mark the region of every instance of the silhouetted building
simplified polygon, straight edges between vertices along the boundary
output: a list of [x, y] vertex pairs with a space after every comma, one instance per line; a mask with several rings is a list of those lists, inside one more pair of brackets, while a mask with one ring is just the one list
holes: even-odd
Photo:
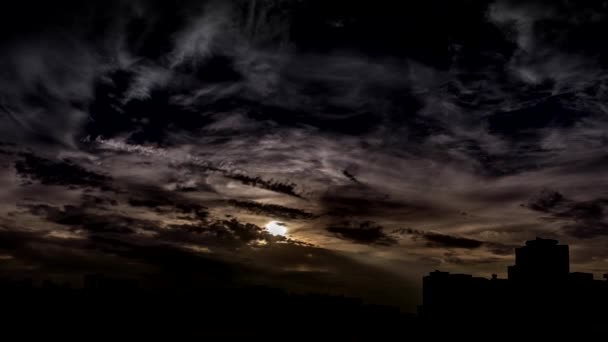
[[136, 280], [123, 278], [109, 277], [104, 275], [96, 274], [88, 274], [84, 276], [83, 287], [86, 290], [97, 290], [110, 291], [119, 290], [121, 291], [132, 290], [139, 288]]
[[464, 311], [472, 314], [469, 309], [474, 308], [481, 305], [484, 297], [483, 293], [487, 289], [489, 280], [465, 274], [451, 274], [448, 272], [435, 271], [423, 279], [423, 306], [424, 313], [436, 316], [448, 317], [454, 315], [460, 314]]
[[535, 240], [527, 241], [526, 246], [520, 247], [515, 249], [515, 265], [508, 267], [508, 276], [509, 280], [520, 281], [553, 281], [562, 280], [568, 277], [569, 271], [569, 249], [567, 245], [559, 245], [557, 240], [536, 238]]
[[515, 265], [508, 267], [508, 279], [500, 279], [494, 274], [491, 279], [480, 278], [462, 274], [451, 274], [447, 272], [434, 271], [423, 278], [423, 303], [419, 314], [428, 322], [474, 320], [488, 322], [502, 322], [506, 320], [524, 322], [535, 324], [542, 321], [572, 321], [576, 320], [590, 322], [608, 318], [608, 281], [594, 280], [592, 273], [569, 272], [569, 250], [567, 245], [560, 245], [557, 240], [538, 239], [527, 241], [525, 246], [515, 249]]
[[577, 282], [588, 282], [593, 281], [594, 278], [592, 273], [574, 272], [569, 274], [570, 281]]

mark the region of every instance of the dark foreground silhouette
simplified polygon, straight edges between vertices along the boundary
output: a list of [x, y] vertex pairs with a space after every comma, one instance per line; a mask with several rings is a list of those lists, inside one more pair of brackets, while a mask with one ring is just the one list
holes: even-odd
[[5, 334], [15, 334], [22, 338], [40, 335], [57, 338], [87, 338], [99, 337], [115, 339], [129, 338], [166, 338], [170, 340], [196, 337], [239, 338], [253, 337], [275, 340], [279, 339], [296, 340], [333, 336], [357, 340], [387, 339], [393, 336], [403, 335], [415, 322], [413, 315], [402, 314], [397, 308], [364, 304], [361, 300], [339, 296], [291, 294], [281, 290], [261, 287], [195, 289], [191, 288], [151, 289], [141, 288], [136, 282], [97, 275], [90, 275], [85, 278], [83, 288], [73, 289], [48, 282], [42, 286], [32, 286], [31, 281], [11, 281], [5, 280], [1, 282], [1, 295], [3, 318], [0, 324]]
[[187, 286], [157, 287], [145, 285], [140, 281], [97, 275], [85, 276], [81, 287], [75, 288], [50, 282], [34, 285], [32, 281], [0, 280], [0, 336], [27, 339], [33, 337], [86, 340], [95, 339], [159, 339], [177, 340], [206, 339], [217, 340], [251, 338], [266, 340], [325, 340], [329, 338], [352, 341], [421, 340], [439, 337], [451, 339], [486, 339], [493, 336], [516, 338], [537, 337], [543, 339], [575, 333], [579, 339], [590, 335], [603, 336], [608, 316], [608, 280], [594, 280], [592, 274], [569, 272], [569, 247], [552, 240], [536, 239], [517, 249], [515, 264], [509, 268], [508, 279], [486, 279], [469, 275], [435, 271], [423, 278], [423, 302], [418, 316], [402, 313], [396, 308], [366, 304], [358, 299], [339, 296], [288, 293], [282, 290], [262, 287], [213, 287]]
[[608, 319], [608, 280], [595, 280], [592, 273], [569, 272], [569, 249], [567, 245], [561, 245], [555, 240], [537, 238], [536, 240], [527, 241], [525, 246], [516, 249], [515, 265], [508, 267], [508, 279], [498, 279], [494, 274], [491, 280], [464, 274], [453, 274], [438, 271], [432, 272], [423, 279], [423, 304], [420, 308], [420, 315], [426, 323], [466, 326], [482, 326], [486, 329], [505, 332], [514, 330], [541, 331], [546, 334], [553, 334], [580, 329], [580, 332], [591, 332], [603, 329]]

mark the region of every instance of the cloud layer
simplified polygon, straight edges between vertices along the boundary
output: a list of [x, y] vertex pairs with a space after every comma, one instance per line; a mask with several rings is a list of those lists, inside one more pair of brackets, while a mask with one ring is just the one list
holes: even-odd
[[[125, 1], [41, 4], [30, 1], [2, 6], [0, 70], [0, 186], [3, 268], [26, 272], [67, 270], [71, 260], [83, 269], [133, 263], [143, 272], [163, 264], [161, 254], [181, 262], [193, 256], [198, 261], [257, 270], [277, 281], [271, 274], [315, 274], [316, 279], [357, 279], [352, 269], [373, 270], [407, 281], [435, 268], [478, 274], [501, 273], [511, 261], [512, 248], [535, 236], [554, 237], [572, 245], [573, 270], [600, 272], [606, 268], [606, 170], [606, 54], [596, 35], [607, 27], [603, 3], [496, 1], [464, 5], [442, 0], [406, 4], [382, 0], [372, 5], [345, 1], [232, 1], [129, 2]], [[272, 237], [262, 227], [271, 220], [280, 220], [288, 226], [288, 238]], [[50, 256], [62, 261], [51, 265], [43, 260]]]

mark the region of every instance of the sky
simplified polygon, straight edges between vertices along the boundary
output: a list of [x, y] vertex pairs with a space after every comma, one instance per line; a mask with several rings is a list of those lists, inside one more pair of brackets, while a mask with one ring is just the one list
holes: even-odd
[[506, 266], [513, 263], [514, 248], [538, 236], [570, 244], [571, 269], [600, 276], [608, 271], [608, 184], [604, 176], [608, 168], [608, 106], [608, 60], [602, 34], [608, 27], [608, 2], [473, 0], [377, 1], [266, 0], [204, 1], [21, 1], [0, 7], [0, 274], [21, 277], [71, 279], [89, 272], [227, 286], [258, 284], [296, 291], [330, 292], [414, 310], [420, 302], [421, 276], [436, 269], [488, 277], [493, 273], [506, 278]]

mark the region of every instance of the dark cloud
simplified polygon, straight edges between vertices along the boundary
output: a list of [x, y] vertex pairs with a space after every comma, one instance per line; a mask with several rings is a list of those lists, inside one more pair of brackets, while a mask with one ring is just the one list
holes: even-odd
[[577, 201], [564, 197], [561, 193], [548, 190], [544, 190], [541, 194], [532, 200], [528, 205], [530, 209], [548, 214], [551, 218], [565, 222], [562, 227], [563, 231], [570, 236], [578, 238], [585, 239], [608, 235], [608, 218], [607, 214], [608, 204], [608, 198], [598, 198], [588, 201]]
[[488, 128], [491, 133], [503, 135], [513, 139], [532, 138], [532, 135], [542, 134], [543, 130], [555, 128], [567, 128], [571, 127], [578, 122], [585, 119], [589, 113], [580, 111], [571, 104], [577, 101], [571, 94], [557, 96], [552, 96], [530, 105], [507, 112], [494, 114], [488, 118]]
[[244, 243], [248, 243], [257, 240], [265, 238], [269, 236], [262, 228], [257, 226], [253, 224], [245, 223], [244, 224], [235, 219], [230, 220], [224, 220], [215, 222], [211, 227], [212, 230], [222, 230], [230, 232], [233, 236], [237, 238]]
[[[0, 270], [11, 269], [9, 264], [14, 264], [13, 275], [42, 277], [68, 275], [81, 276], [86, 273], [99, 272], [109, 275], [120, 274], [144, 280], [156, 274], [173, 274], [176, 278], [166, 278], [167, 283], [179, 281], [182, 277], [187, 276], [191, 279], [204, 278], [215, 284], [228, 284], [230, 275], [237, 265], [159, 241], [143, 238], [134, 239], [132, 235], [118, 235], [96, 234], [86, 239], [67, 239], [50, 236], [45, 232], [25, 232], [14, 227], [9, 230], [0, 229], [0, 249], [15, 258], [0, 266]], [[199, 277], [192, 275], [189, 270], [193, 264], [205, 273]], [[155, 286], [163, 285], [161, 281], [156, 281]]]
[[554, 191], [544, 189], [534, 198], [528, 204], [528, 208], [538, 211], [545, 212], [549, 212], [561, 205], [568, 202], [561, 193]]
[[228, 173], [224, 176], [230, 179], [236, 180], [246, 185], [250, 186], [257, 187], [279, 193], [285, 194], [294, 197], [303, 199], [302, 195], [298, 194], [296, 191], [297, 184], [290, 182], [284, 182], [273, 180], [267, 180], [262, 178], [258, 176], [254, 177], [248, 175], [236, 173]]
[[427, 232], [408, 228], [395, 231], [402, 234], [412, 235], [415, 238], [421, 238], [426, 241], [428, 246], [433, 247], [461, 248], [468, 249], [476, 249], [481, 247], [484, 243], [484, 242], [478, 240], [448, 235], [432, 232]]
[[[54, 249], [61, 247], [61, 241], [65, 241], [65, 249], [75, 248], [74, 253], [85, 253], [91, 257], [85, 263], [97, 259], [102, 263], [111, 256], [140, 261], [155, 268], [161, 267], [171, 271], [190, 273], [192, 262], [204, 266], [208, 264], [229, 268], [239, 264], [234, 255], [226, 260], [216, 259], [222, 255], [230, 255], [237, 252], [241, 253], [250, 248], [251, 243], [264, 242], [260, 246], [279, 244], [296, 248], [313, 246], [280, 236], [273, 236], [260, 227], [234, 219], [228, 220], [200, 221], [187, 225], [165, 225], [157, 221], [124, 216], [113, 211], [100, 211], [100, 207], [94, 209], [83, 206], [70, 206], [56, 207], [44, 204], [25, 204], [21, 206], [30, 213], [43, 219], [43, 222], [49, 222], [64, 226], [79, 235], [71, 238], [59, 238], [61, 233], [51, 234], [51, 228], [37, 232], [22, 232], [16, 227], [0, 234], [6, 237], [0, 245], [0, 249], [23, 257], [32, 243], [39, 245], [47, 245], [54, 250], [48, 251], [50, 259], [56, 256]], [[108, 261], [110, 270], [115, 261]], [[145, 230], [147, 234], [138, 234]], [[204, 267], [205, 272], [212, 272]], [[81, 231], [87, 234], [80, 235]], [[169, 258], [164, 260], [163, 255]]]
[[280, 205], [259, 203], [251, 201], [230, 200], [228, 203], [233, 206], [263, 216], [269, 216], [274, 218], [283, 219], [312, 219], [316, 217], [314, 214], [299, 209], [286, 207]]
[[[317, 52], [300, 51], [303, 58], [285, 53], [283, 46], [302, 43], [294, 33], [311, 22], [290, 21], [292, 13], [311, 14], [306, 7], [293, 2], [266, 2], [254, 4], [240, 1], [207, 4], [184, 4], [190, 11], [174, 6], [139, 5], [116, 12], [122, 15], [115, 24], [118, 37], [113, 45], [125, 51], [109, 51], [109, 58], [125, 59], [122, 64], [105, 67], [93, 73], [93, 97], [87, 100], [88, 118], [82, 135], [113, 137], [126, 134], [130, 143], [155, 143], [166, 145], [174, 143], [170, 137], [179, 133], [194, 133], [215, 121], [224, 113], [240, 112], [250, 119], [292, 128], [314, 127], [327, 132], [355, 135], [371, 132], [387, 121], [425, 122], [430, 119], [413, 115], [421, 105], [411, 91], [409, 85], [390, 68], [367, 62], [352, 51], [343, 59], [340, 54], [325, 56]], [[397, 72], [406, 76], [408, 67], [400, 66]], [[382, 106], [388, 114], [376, 113], [377, 106]], [[250, 46], [251, 50], [241, 50], [239, 46]], [[355, 71], [366, 77], [355, 77]], [[411, 130], [412, 136], [422, 130]], [[386, 27], [382, 32], [392, 32]]]
[[[110, 255], [101, 255], [94, 250], [88, 241], [78, 240], [68, 240], [49, 236], [44, 232], [34, 232], [21, 230], [17, 227], [1, 227], [0, 232], [0, 250], [14, 258], [0, 266], [0, 272], [7, 272], [14, 277], [33, 276], [47, 276], [51, 274], [64, 274], [95, 271], [106, 272], [115, 272], [121, 269], [124, 261]], [[132, 273], [142, 269], [134, 263], [129, 266]]]
[[[212, 246], [222, 249], [243, 247], [253, 242], [262, 241], [266, 244], [277, 242], [300, 245], [299, 241], [290, 239], [280, 236], [272, 236], [264, 229], [256, 225], [248, 223], [243, 223], [235, 219], [227, 220], [208, 220], [206, 213], [182, 219], [191, 219], [191, 224], [169, 225], [165, 227], [162, 223], [155, 220], [138, 218], [127, 216], [115, 212], [115, 208], [110, 208], [101, 206], [91, 207], [88, 201], [79, 206], [69, 205], [58, 207], [45, 204], [24, 204], [20, 206], [30, 213], [41, 218], [46, 221], [65, 226], [75, 231], [83, 230], [91, 234], [88, 238], [119, 240], [146, 240], [146, 238], [132, 235], [140, 231], [152, 232], [159, 244], [172, 242], [202, 244], [201, 247]], [[149, 208], [157, 212], [159, 207], [150, 204]], [[179, 211], [181, 206], [177, 204], [173, 209]], [[186, 207], [186, 213], [190, 213], [191, 207]], [[199, 209], [195, 208], [194, 212]]]
[[[450, 158], [458, 159], [464, 155], [476, 164], [476, 171], [484, 176], [501, 177], [548, 169], [553, 166], [565, 166], [564, 158], [572, 157], [577, 149], [573, 144], [563, 145], [564, 141], [585, 141], [587, 147], [592, 140], [601, 145], [595, 136], [587, 141], [587, 135], [594, 135], [592, 125], [605, 126], [604, 113], [600, 104], [605, 101], [605, 59], [589, 37], [606, 25], [606, 18], [598, 8], [604, 6], [599, 3], [581, 5], [566, 1], [547, 2], [543, 1], [520, 2], [499, 0], [491, 2], [478, 2], [453, 11], [462, 13], [456, 20], [462, 23], [450, 36], [450, 50], [453, 72], [442, 86], [445, 92], [436, 99], [448, 104], [449, 111], [455, 115], [468, 115], [459, 119], [450, 118], [451, 127], [446, 130], [448, 144], [439, 144], [449, 152]], [[476, 134], [459, 134], [459, 125]], [[577, 40], [576, 49], [567, 43], [571, 38]]]
[[195, 245], [207, 248], [210, 247], [215, 249], [239, 247], [243, 244], [236, 239], [234, 235], [229, 231], [220, 226], [216, 226], [217, 229], [213, 229], [208, 225], [202, 224], [198, 224], [192, 224], [170, 225], [165, 229], [159, 231], [157, 236], [160, 241], [171, 242], [195, 244]]
[[327, 215], [340, 217], [349, 216], [363, 216], [371, 214], [380, 215], [393, 213], [401, 211], [416, 211], [420, 213], [431, 210], [423, 205], [418, 205], [410, 203], [403, 203], [399, 201], [391, 199], [390, 196], [379, 193], [369, 188], [363, 188], [358, 185], [350, 185], [330, 188], [320, 197], [319, 201]]
[[590, 201], [580, 202], [575, 202], [570, 204], [567, 209], [561, 212], [556, 213], [556, 217], [578, 220], [600, 220], [604, 218], [604, 210], [608, 203], [608, 199], [604, 198], [599, 198]]
[[211, 222], [182, 225], [170, 225], [166, 229], [159, 232], [158, 239], [166, 241], [175, 241], [185, 243], [195, 243], [200, 244], [204, 247], [208, 246], [213, 248], [224, 249], [242, 248], [253, 242], [260, 242], [263, 244], [269, 244], [280, 241], [287, 244], [293, 243], [297, 244], [297, 241], [293, 241], [281, 236], [273, 236], [269, 234], [262, 228], [256, 225], [248, 223], [243, 223], [233, 218], [229, 220], [216, 220]]
[[150, 222], [119, 215], [114, 215], [106, 213], [102, 214], [98, 214], [90, 212], [82, 207], [67, 205], [62, 208], [42, 204], [38, 205], [26, 205], [26, 207], [32, 214], [43, 217], [47, 221], [77, 229], [82, 229], [94, 233], [107, 233], [130, 234], [134, 233], [136, 228], [145, 229], [150, 229], [155, 226]]
[[81, 197], [83, 207], [107, 209], [109, 207], [118, 205], [118, 201], [113, 198], [102, 196], [98, 196], [85, 193]]
[[153, 191], [145, 191], [146, 197], [140, 198], [130, 198], [128, 201], [129, 205], [136, 207], [142, 207], [154, 210], [155, 212], [165, 214], [176, 214], [174, 213], [189, 215], [194, 218], [202, 221], [208, 217], [208, 212], [206, 207], [188, 200], [175, 196], [171, 196], [171, 192]]
[[[175, 166], [177, 169], [186, 168], [193, 170], [196, 172], [212, 173], [216, 172], [220, 174], [225, 178], [237, 181], [245, 185], [254, 187], [302, 199], [306, 199], [298, 192], [298, 186], [296, 183], [287, 181], [280, 181], [272, 179], [266, 179], [260, 176], [252, 176], [243, 171], [232, 171], [221, 165], [217, 165], [204, 161], [197, 161], [196, 163], [188, 162]], [[209, 191], [212, 189], [204, 189]], [[182, 191], [187, 190], [182, 188]]]
[[[130, 87], [134, 87], [133, 83], [137, 75], [130, 71], [118, 70], [102, 77], [98, 80], [95, 89], [96, 98], [89, 108], [91, 119], [87, 124], [81, 136], [100, 137], [112, 137], [121, 134], [129, 134], [127, 142], [135, 144], [153, 143], [167, 145], [171, 144], [167, 136], [173, 132], [191, 132], [197, 130], [211, 122], [209, 117], [195, 113], [192, 109], [174, 102], [171, 97], [176, 96], [177, 89], [156, 88], [149, 90], [149, 94], [142, 95], [142, 98], [126, 99]], [[154, 72], [150, 70], [141, 72]], [[170, 70], [165, 72], [170, 74]]]
[[471, 250], [483, 248], [496, 255], [511, 255], [518, 245], [508, 244], [497, 242], [486, 241], [458, 236], [445, 234], [429, 231], [423, 231], [410, 228], [402, 228], [393, 231], [391, 234], [412, 236], [416, 240], [420, 239], [425, 242], [425, 246], [432, 248], [452, 248], [467, 249]]
[[59, 185], [71, 187], [87, 187], [98, 188], [104, 190], [109, 190], [111, 178], [107, 176], [90, 171], [79, 165], [65, 160], [53, 160], [40, 157], [30, 153], [22, 153], [19, 160], [15, 161], [15, 168], [19, 175], [25, 179], [38, 181], [42, 184], [47, 185]]
[[[302, 49], [327, 52], [337, 49], [354, 50], [371, 55], [386, 54], [419, 59], [429, 63], [444, 66], [447, 62], [446, 45], [450, 27], [448, 17], [436, 13], [436, 8], [445, 8], [449, 11], [459, 8], [442, 1], [432, 1], [428, 3], [410, 3], [406, 5], [397, 2], [384, 0], [372, 6], [364, 2], [352, 2], [340, 0], [329, 3], [318, 1], [307, 1], [298, 3], [292, 25], [292, 33], [296, 42]], [[395, 44], [396, 41], [408, 41], [408, 44]], [[424, 38], [414, 32], [424, 32]]]
[[494, 16], [506, 19], [534, 22], [535, 28], [527, 32], [519, 32], [520, 35], [525, 34], [532, 35], [537, 41], [537, 45], [555, 47], [571, 53], [581, 53], [593, 55], [598, 52], [603, 50], [593, 44], [593, 39], [589, 37], [587, 33], [596, 32], [605, 28], [605, 14], [601, 11], [606, 8], [602, 2], [576, 3], [561, 0], [552, 2], [540, 1], [533, 1], [527, 2], [507, 0], [495, 1], [493, 5]]
[[346, 177], [353, 182], [358, 184], [362, 183], [356, 178], [356, 176], [351, 173], [347, 170], [343, 170], [342, 172], [345, 177]]
[[484, 247], [485, 247], [492, 253], [496, 255], [505, 255], [509, 256], [513, 255], [515, 248], [519, 247], [519, 245], [513, 244], [509, 244], [494, 242], [486, 242], [488, 241], [484, 242]]
[[582, 239], [590, 239], [594, 238], [608, 235], [608, 223], [604, 220], [599, 221], [593, 220], [582, 220], [582, 221], [564, 225], [562, 228], [566, 234], [570, 235], [570, 236]]
[[185, 194], [178, 190], [174, 191], [150, 184], [133, 183], [126, 185], [126, 190], [122, 189], [118, 192], [122, 195], [126, 195], [125, 202], [132, 207], [148, 209], [156, 213], [171, 216], [177, 216], [180, 218], [196, 220], [204, 220], [208, 218], [208, 208], [195, 199], [187, 197]]
[[500, 259], [495, 257], [485, 257], [481, 258], [467, 259], [460, 257], [454, 253], [450, 252], [446, 252], [443, 256], [443, 261], [447, 263], [452, 264], [464, 266], [469, 266], [483, 264], [491, 264], [500, 261]]
[[371, 221], [367, 221], [359, 223], [346, 222], [326, 227], [327, 231], [334, 234], [339, 238], [352, 241], [358, 243], [363, 244], [388, 246], [396, 244], [398, 242], [384, 232], [384, 228]]

